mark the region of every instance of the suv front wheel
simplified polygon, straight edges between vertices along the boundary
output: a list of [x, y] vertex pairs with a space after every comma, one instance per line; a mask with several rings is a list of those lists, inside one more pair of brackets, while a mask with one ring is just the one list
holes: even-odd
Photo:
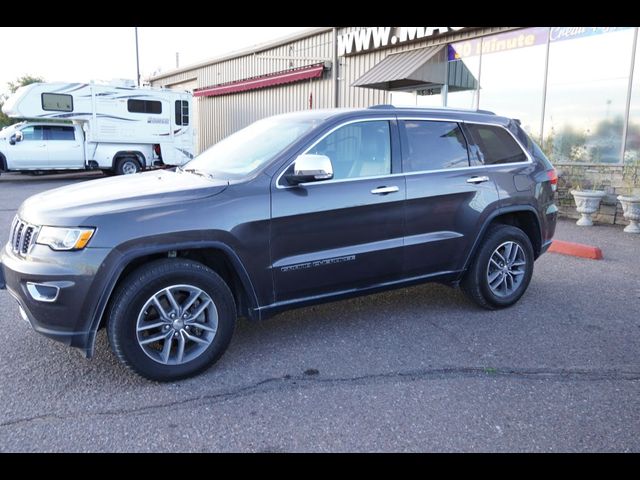
[[232, 294], [224, 280], [215, 272], [202, 264], [187, 259], [165, 259], [152, 262], [136, 270], [128, 276], [118, 289], [110, 306], [107, 326], [109, 341], [114, 352], [125, 365], [146, 378], [158, 381], [172, 381], [192, 376], [201, 372], [217, 361], [227, 348], [235, 328], [236, 316], [235, 303]]
[[516, 227], [505, 225], [495, 225], [490, 227], [469, 269], [461, 281], [461, 287], [470, 299], [480, 306], [491, 310], [510, 306], [517, 302], [527, 289], [533, 273], [534, 255], [530, 239], [522, 230]]

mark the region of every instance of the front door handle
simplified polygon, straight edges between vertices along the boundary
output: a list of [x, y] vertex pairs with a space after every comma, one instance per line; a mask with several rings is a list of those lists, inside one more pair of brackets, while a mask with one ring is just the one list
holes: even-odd
[[487, 176], [474, 176], [467, 179], [466, 182], [472, 184], [477, 184], [489, 181], [489, 177]]
[[384, 187], [379, 187], [372, 190], [371, 189], [371, 194], [380, 195], [385, 195], [391, 193], [398, 192], [399, 188], [396, 186], [388, 186], [390, 187], [382, 186]]

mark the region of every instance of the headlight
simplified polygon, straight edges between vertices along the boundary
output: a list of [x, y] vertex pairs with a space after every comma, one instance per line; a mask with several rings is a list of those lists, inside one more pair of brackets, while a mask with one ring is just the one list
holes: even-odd
[[54, 250], [80, 250], [86, 247], [95, 230], [94, 228], [67, 228], [43, 226], [38, 235], [36, 243], [48, 246]]

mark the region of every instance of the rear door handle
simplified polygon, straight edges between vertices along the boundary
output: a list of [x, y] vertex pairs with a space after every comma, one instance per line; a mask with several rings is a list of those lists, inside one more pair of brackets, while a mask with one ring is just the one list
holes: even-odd
[[399, 188], [396, 186], [388, 186], [390, 187], [382, 186], [384, 187], [379, 187], [372, 190], [371, 189], [371, 194], [380, 195], [385, 195], [391, 193], [398, 192]]
[[477, 184], [489, 181], [489, 177], [487, 176], [474, 176], [467, 179], [466, 182], [472, 184]]

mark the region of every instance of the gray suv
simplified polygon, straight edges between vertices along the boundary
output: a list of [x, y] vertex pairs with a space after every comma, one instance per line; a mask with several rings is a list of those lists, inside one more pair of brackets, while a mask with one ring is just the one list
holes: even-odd
[[555, 228], [557, 209], [553, 201], [558, 176], [547, 158], [520, 127], [518, 121], [483, 112], [436, 109], [408, 109], [381, 106], [355, 110], [318, 110], [289, 114], [263, 119], [219, 142], [187, 164], [172, 171], [152, 171], [130, 176], [95, 180], [48, 191], [29, 198], [21, 205], [0, 258], [0, 283], [16, 299], [21, 315], [40, 333], [83, 350], [92, 357], [97, 329], [106, 327], [113, 352], [130, 368], [151, 380], [170, 381], [197, 374], [214, 363], [227, 348], [238, 316], [261, 320], [285, 309], [429, 281], [461, 287], [471, 300], [487, 309], [510, 307], [524, 294], [533, 273], [534, 261], [549, 248]]

